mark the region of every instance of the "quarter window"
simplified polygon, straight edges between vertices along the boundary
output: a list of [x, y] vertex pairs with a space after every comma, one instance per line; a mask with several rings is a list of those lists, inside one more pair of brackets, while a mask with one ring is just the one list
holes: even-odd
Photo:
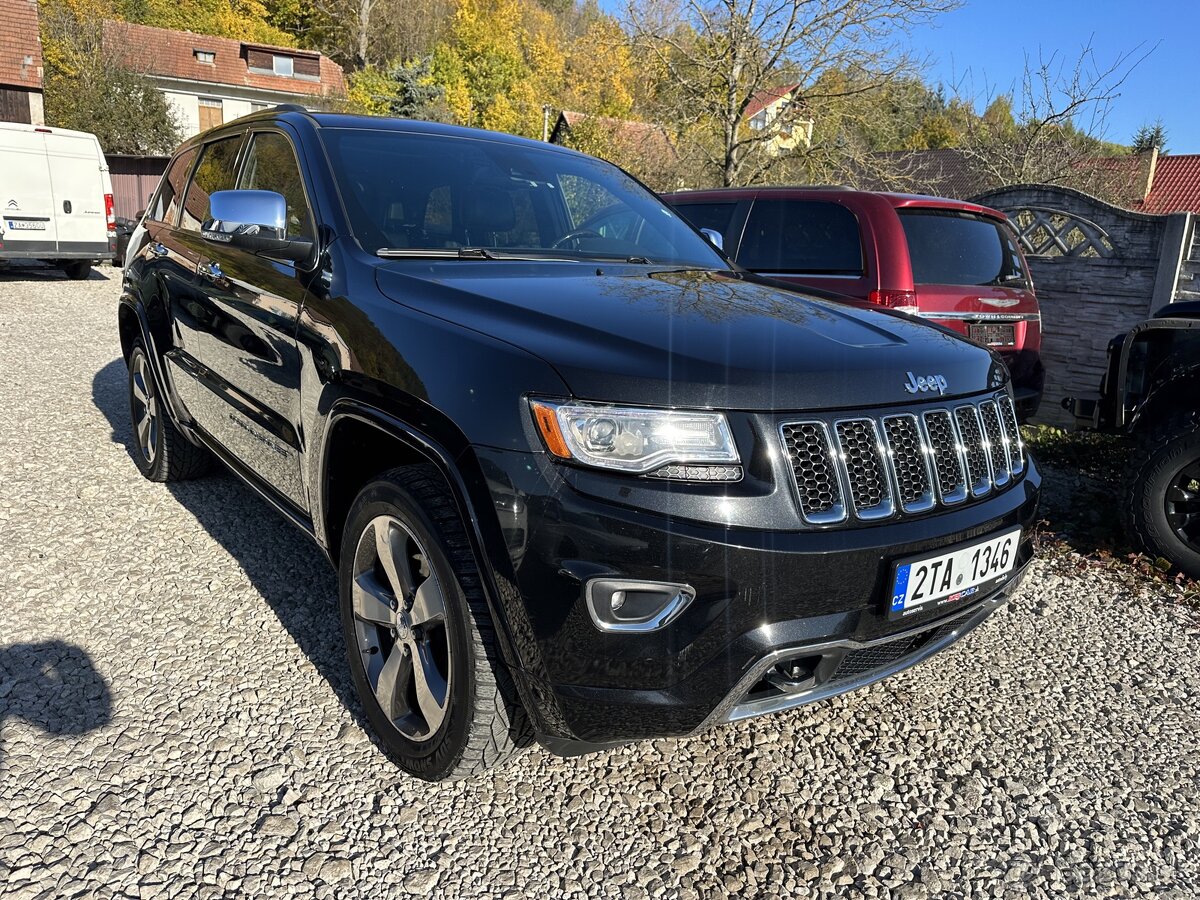
[[238, 186], [242, 189], [265, 190], [281, 194], [287, 202], [287, 233], [289, 237], [313, 237], [312, 221], [305, 195], [303, 181], [295, 154], [288, 139], [280, 134], [271, 131], [254, 134]]
[[241, 141], [241, 136], [216, 141], [205, 145], [198, 165], [187, 193], [180, 226], [185, 229], [199, 232], [204, 222], [210, 218], [209, 196], [216, 191], [233, 189], [235, 182], [237, 156]]
[[820, 201], [758, 200], [752, 206], [738, 254], [738, 263], [753, 271], [860, 277], [863, 273], [863, 256], [857, 220], [852, 212], [838, 204]]
[[177, 216], [179, 201], [183, 194], [188, 174], [196, 154], [195, 148], [191, 148], [182, 152], [174, 159], [165, 175], [154, 203], [147, 214], [149, 219], [173, 224]]

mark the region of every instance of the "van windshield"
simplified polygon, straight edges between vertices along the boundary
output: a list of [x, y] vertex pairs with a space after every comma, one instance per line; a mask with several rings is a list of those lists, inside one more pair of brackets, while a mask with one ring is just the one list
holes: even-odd
[[1022, 259], [1011, 230], [997, 221], [979, 216], [947, 210], [901, 209], [898, 213], [907, 238], [914, 284], [1027, 287], [1028, 281]]
[[401, 131], [333, 128], [321, 131], [355, 237], [367, 252], [390, 256], [450, 255], [469, 248], [482, 251], [476, 258], [524, 257], [591, 260], [621, 260], [702, 268], [724, 268], [728, 266], [710, 245], [665, 204], [611, 164], [583, 156], [480, 138], [417, 134]]

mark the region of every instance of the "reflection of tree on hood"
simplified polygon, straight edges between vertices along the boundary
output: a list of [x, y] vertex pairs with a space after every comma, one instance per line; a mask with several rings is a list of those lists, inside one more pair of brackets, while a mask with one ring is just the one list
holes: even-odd
[[89, 655], [79, 647], [60, 641], [53, 640], [37, 643], [26, 643], [0, 647], [0, 683], [6, 690], [0, 698], [0, 739], [5, 720], [15, 717], [55, 735], [82, 734], [108, 724], [112, 717], [111, 695], [106, 680], [96, 669]]
[[625, 301], [642, 303], [651, 298], [669, 306], [672, 314], [694, 314], [714, 323], [729, 321], [742, 315], [767, 316], [793, 325], [806, 326], [816, 320], [835, 321], [836, 313], [799, 295], [790, 295], [781, 290], [746, 281], [734, 275], [700, 269], [651, 272], [648, 277], [655, 283], [674, 286], [678, 291], [661, 290], [640, 292], [628, 290], [627, 285], [609, 282], [600, 289], [604, 292], [619, 291]]

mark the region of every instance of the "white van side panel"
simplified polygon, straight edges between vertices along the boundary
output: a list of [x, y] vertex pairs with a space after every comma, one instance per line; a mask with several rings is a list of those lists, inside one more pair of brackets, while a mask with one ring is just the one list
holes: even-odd
[[110, 255], [104, 195], [112, 192], [110, 175], [97, 138], [87, 133], [0, 122], [0, 258], [81, 259], [102, 260]]
[[48, 159], [43, 134], [32, 130], [0, 128], [0, 257], [7, 255], [5, 251], [32, 251], [38, 248], [57, 248], [57, 235]]
[[108, 246], [107, 225], [104, 194], [111, 193], [108, 171], [95, 136], [78, 133], [52, 133], [44, 135], [55, 209], [59, 253], [94, 252], [105, 256]]

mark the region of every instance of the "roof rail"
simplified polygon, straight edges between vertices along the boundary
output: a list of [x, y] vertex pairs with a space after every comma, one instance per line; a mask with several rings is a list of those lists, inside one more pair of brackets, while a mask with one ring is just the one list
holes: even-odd
[[283, 103], [275, 105], [274, 110], [280, 112], [294, 112], [307, 113], [310, 111], [307, 108], [301, 105], [293, 103]]

